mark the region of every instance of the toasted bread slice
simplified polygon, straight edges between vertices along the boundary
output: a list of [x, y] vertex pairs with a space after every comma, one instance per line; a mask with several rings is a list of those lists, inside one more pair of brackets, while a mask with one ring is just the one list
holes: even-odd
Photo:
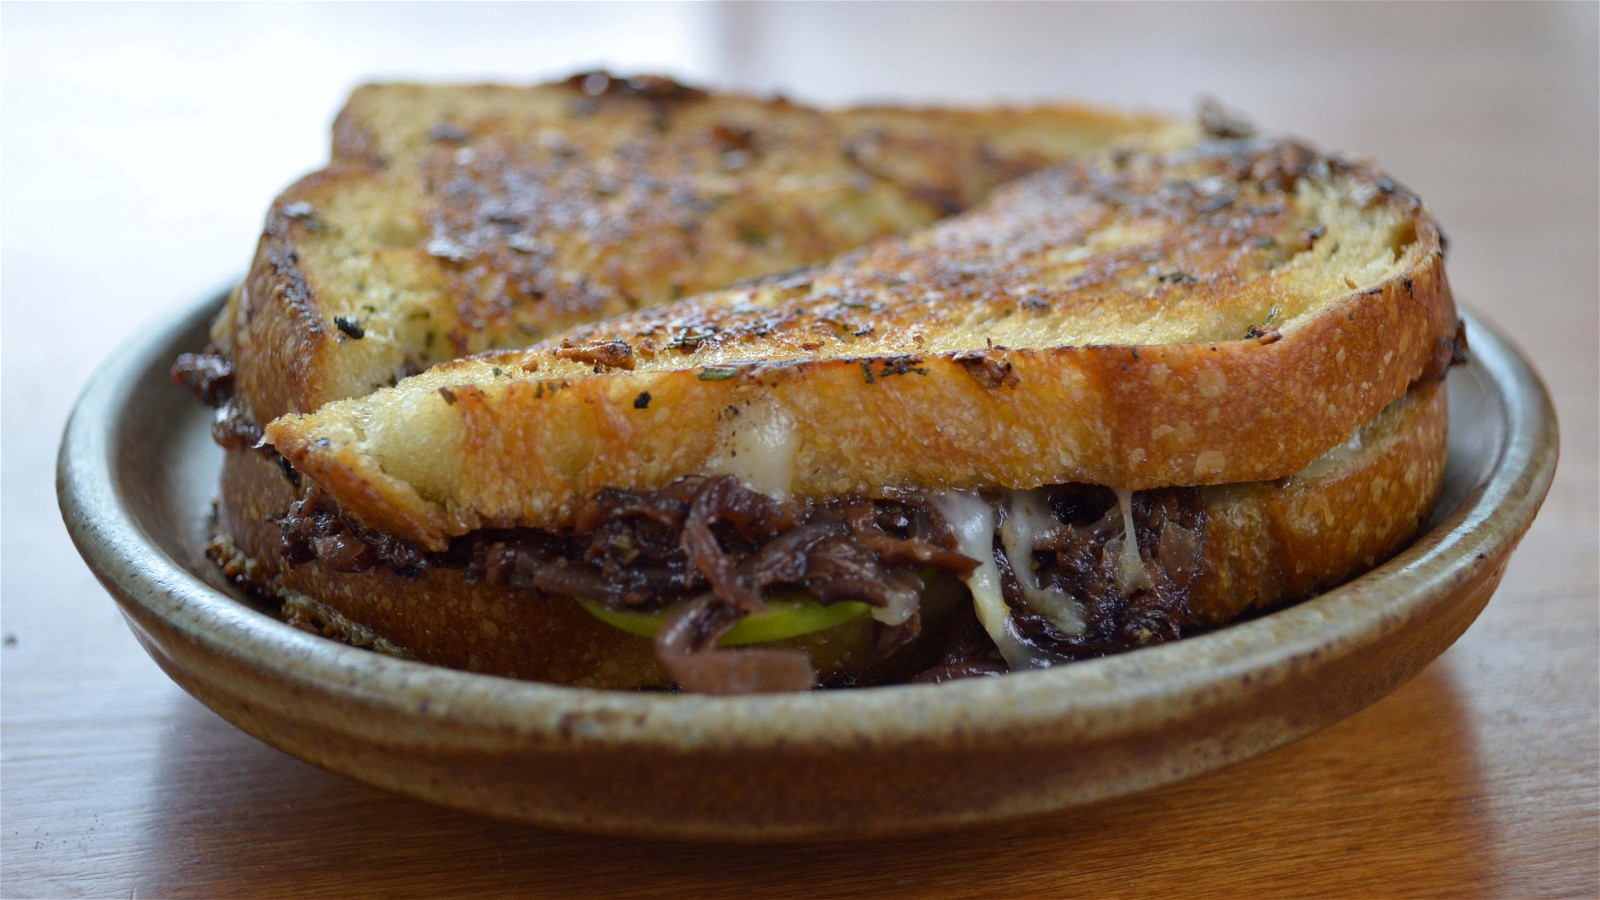
[[[354, 642], [456, 668], [559, 683], [611, 688], [664, 687], [672, 684], [648, 641], [602, 623], [571, 600], [465, 580], [460, 569], [431, 568], [405, 576], [381, 565], [357, 573], [334, 571], [321, 559], [290, 566], [282, 559], [276, 514], [290, 505], [298, 491], [275, 462], [264, 455], [238, 452], [228, 454], [223, 492], [234, 501], [222, 508], [220, 553], [230, 574], [283, 599], [292, 621]], [[1446, 440], [1446, 402], [1442, 380], [1419, 385], [1346, 441], [1285, 481], [1215, 486], [1199, 492], [1207, 520], [1202, 571], [1190, 594], [1184, 632], [1228, 622], [1243, 614], [1306, 597], [1382, 562], [1410, 540], [1427, 517], [1441, 484]], [[883, 675], [882, 662], [873, 656], [872, 620], [861, 620], [788, 643], [809, 651], [824, 680], [873, 680]], [[926, 652], [897, 660], [888, 676], [903, 677], [917, 660], [928, 665]]]
[[1128, 142], [1184, 143], [1195, 133], [1187, 123], [1065, 106], [1015, 110], [881, 109], [822, 111], [781, 100], [712, 94], [659, 78], [616, 79], [593, 73], [537, 87], [376, 85], [357, 90], [335, 124], [332, 164], [289, 188], [272, 206], [249, 276], [214, 330], [214, 344], [233, 362], [238, 402], [256, 424], [371, 391], [443, 361], [494, 348], [522, 346], [580, 323], [825, 260], [886, 235], [908, 233], [977, 202], [999, 184], [1062, 159]]
[[823, 268], [613, 319], [526, 351], [490, 354], [450, 363], [364, 398], [328, 404], [311, 416], [287, 416], [266, 428], [267, 441], [364, 525], [438, 550], [454, 536], [485, 527], [561, 527], [584, 500], [603, 488], [656, 490], [687, 474], [723, 471], [773, 496], [885, 496], [897, 490], [1029, 488], [1072, 481], [1137, 489], [1268, 480], [1295, 473], [1449, 361], [1459, 326], [1443, 269], [1439, 232], [1415, 197], [1372, 168], [1284, 142], [1217, 141], [1172, 154], [1132, 154], [1111, 162], [1070, 164], [1012, 184], [983, 207], [905, 239], [889, 239]]

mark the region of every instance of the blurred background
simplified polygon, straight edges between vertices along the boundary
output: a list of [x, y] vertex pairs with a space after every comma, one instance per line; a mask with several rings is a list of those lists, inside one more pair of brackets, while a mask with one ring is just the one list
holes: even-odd
[[[1186, 113], [1200, 94], [1213, 94], [1272, 132], [1291, 132], [1323, 147], [1373, 157], [1426, 200], [1451, 238], [1450, 271], [1458, 298], [1501, 324], [1533, 357], [1556, 397], [1563, 425], [1563, 464], [1549, 505], [1522, 548], [1497, 602], [1452, 654], [1474, 668], [1517, 609], [1518, 572], [1540, 572], [1541, 590], [1592, 598], [1596, 592], [1596, 397], [1600, 390], [1600, 122], [1599, 3], [1264, 4], [744, 3], [632, 4], [5, 4], [0, 10], [0, 402], [3, 413], [0, 552], [7, 748], [26, 735], [53, 747], [64, 726], [13, 688], [55, 679], [70, 694], [92, 671], [140, 673], [140, 696], [160, 708], [199, 708], [155, 673], [67, 542], [51, 490], [54, 455], [69, 406], [96, 365], [153, 316], [197, 302], [244, 273], [269, 199], [325, 158], [328, 128], [348, 90], [363, 80], [394, 79], [538, 81], [590, 67], [663, 72], [691, 81], [825, 104], [878, 101], [983, 103], [1068, 98]], [[1571, 645], [1582, 664], [1561, 676], [1575, 716], [1542, 729], [1559, 741], [1593, 740], [1596, 672], [1592, 636]], [[1525, 773], [1524, 748], [1484, 743], [1483, 767], [1509, 785]], [[40, 809], [7, 802], [7, 833], [63, 832]], [[1480, 737], [1504, 725], [1471, 719], [1476, 693], [1461, 701]], [[8, 798], [37, 775], [10, 767]], [[146, 773], [116, 774], [118, 789], [137, 790]], [[1579, 635], [1595, 633], [1594, 612], [1567, 626]], [[44, 625], [67, 616], [83, 625], [66, 631]], [[94, 869], [112, 862], [85, 842]], [[146, 731], [129, 730], [128, 741], [157, 741]]]

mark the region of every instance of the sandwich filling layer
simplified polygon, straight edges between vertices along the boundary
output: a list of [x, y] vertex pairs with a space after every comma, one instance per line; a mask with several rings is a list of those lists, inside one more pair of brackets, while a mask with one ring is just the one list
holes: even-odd
[[[965, 492], [907, 492], [893, 499], [838, 498], [824, 503], [773, 499], [725, 476], [685, 476], [659, 492], [604, 491], [592, 498], [570, 529], [481, 530], [457, 538], [444, 552], [427, 552], [399, 538], [366, 530], [345, 517], [313, 486], [280, 522], [285, 558], [293, 564], [316, 560], [336, 571], [355, 572], [382, 565], [406, 575], [437, 567], [461, 569], [467, 581], [526, 593], [530, 601], [575, 600], [616, 612], [668, 612], [666, 624], [655, 637], [657, 655], [683, 687], [709, 691], [750, 688], [731, 673], [773, 689], [809, 688], [815, 676], [806, 661], [780, 651], [718, 650], [718, 641], [746, 616], [763, 613], [773, 598], [801, 595], [819, 606], [864, 602], [877, 622], [879, 651], [891, 651], [920, 633], [922, 596], [938, 581], [964, 581], [973, 592], [978, 619], [998, 650], [969, 654], [961, 663], [997, 672], [1097, 656], [1176, 638], [1194, 623], [1187, 604], [1204, 549], [1205, 513], [1195, 489], [1164, 489], [1125, 494], [1091, 485], [1061, 485], [989, 495]], [[1129, 521], [1138, 539], [1131, 545], [1125, 536]]]

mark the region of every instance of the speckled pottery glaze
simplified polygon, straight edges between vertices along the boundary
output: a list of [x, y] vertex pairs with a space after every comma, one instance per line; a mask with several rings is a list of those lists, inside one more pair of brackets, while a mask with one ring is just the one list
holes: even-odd
[[506, 680], [394, 659], [300, 632], [228, 585], [203, 554], [221, 455], [209, 438], [210, 412], [169, 381], [167, 370], [176, 354], [201, 347], [218, 299], [155, 323], [97, 372], [68, 424], [59, 459], [57, 491], [71, 536], [152, 657], [182, 687], [239, 728], [301, 759], [361, 781], [448, 806], [559, 828], [655, 837], [768, 841], [901, 834], [1037, 814], [1137, 792], [1195, 776], [1283, 745], [1370, 705], [1416, 674], [1460, 636], [1484, 607], [1550, 486], [1558, 453], [1557, 425], [1546, 391], [1520, 354], [1488, 325], [1468, 317], [1472, 362], [1450, 374], [1452, 429], [1444, 495], [1427, 533], [1394, 560], [1359, 579], [1295, 607], [1180, 642], [1045, 671], [943, 684], [735, 698], [597, 691]]

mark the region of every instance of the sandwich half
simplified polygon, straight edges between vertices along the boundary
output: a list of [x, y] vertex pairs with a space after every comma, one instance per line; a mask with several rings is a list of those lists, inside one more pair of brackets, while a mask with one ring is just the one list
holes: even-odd
[[869, 108], [822, 110], [780, 100], [708, 92], [657, 76], [622, 78], [591, 72], [538, 86], [376, 84], [357, 89], [335, 122], [330, 165], [289, 187], [272, 205], [249, 273], [213, 327], [211, 352], [186, 361], [184, 378], [227, 408], [235, 444], [253, 444], [260, 427], [283, 414], [311, 412], [331, 400], [363, 395], [439, 363], [490, 349], [525, 346], [575, 325], [828, 260], [884, 236], [909, 233], [979, 202], [998, 186], [1050, 164], [1123, 146], [1175, 146], [1194, 140], [1191, 123], [1063, 105], [1011, 109]]
[[[1205, 136], [1082, 156], [1008, 183], [968, 210], [904, 237], [885, 237], [827, 263], [581, 326], [528, 348], [470, 355], [352, 399], [264, 403], [264, 443], [230, 458], [219, 514], [219, 552], [232, 574], [282, 598], [294, 622], [435, 663], [568, 684], [742, 692], [950, 677], [1047, 666], [1177, 638], [1323, 590], [1388, 558], [1424, 523], [1442, 478], [1445, 442], [1444, 370], [1463, 350], [1438, 230], [1416, 197], [1372, 166], [1215, 126]], [[233, 364], [285, 368], [241, 352], [236, 319]]]

